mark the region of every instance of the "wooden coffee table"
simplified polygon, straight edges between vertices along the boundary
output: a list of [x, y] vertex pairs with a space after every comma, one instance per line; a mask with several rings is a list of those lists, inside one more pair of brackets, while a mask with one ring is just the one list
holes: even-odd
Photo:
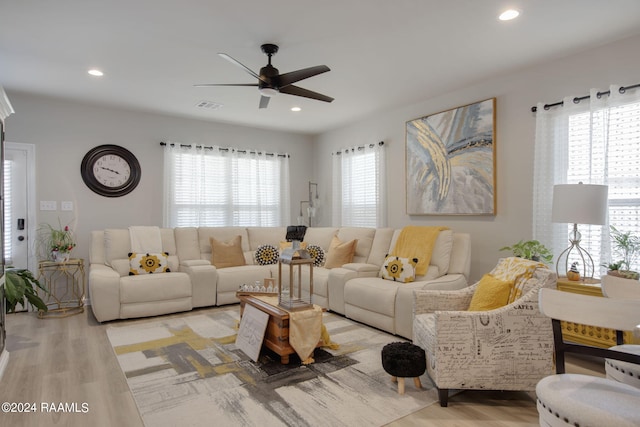
[[[238, 296], [240, 300], [240, 315], [242, 316], [245, 305], [248, 304], [268, 314], [269, 318], [264, 338], [263, 345], [280, 356], [282, 364], [289, 364], [289, 356], [296, 352], [289, 343], [289, 314], [286, 310], [268, 303], [251, 295], [243, 295], [239, 293]], [[319, 341], [316, 348], [321, 346], [322, 342]]]

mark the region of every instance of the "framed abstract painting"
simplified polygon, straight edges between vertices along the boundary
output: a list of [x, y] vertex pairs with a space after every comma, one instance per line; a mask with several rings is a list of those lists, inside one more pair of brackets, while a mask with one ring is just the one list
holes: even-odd
[[408, 215], [496, 215], [495, 120], [496, 99], [492, 98], [406, 122], [406, 207]]

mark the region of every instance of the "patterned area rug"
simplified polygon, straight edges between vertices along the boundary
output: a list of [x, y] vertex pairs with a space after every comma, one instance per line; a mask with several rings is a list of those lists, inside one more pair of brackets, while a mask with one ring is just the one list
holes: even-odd
[[437, 394], [427, 374], [420, 377], [424, 389], [416, 389], [412, 381], [408, 379], [404, 396], [397, 393], [397, 386], [381, 366], [381, 349], [386, 344], [400, 339], [330, 313], [324, 313], [323, 320], [334, 342], [340, 345], [339, 350], [317, 349], [314, 354], [315, 363], [303, 366], [293, 354], [289, 365], [282, 365], [277, 355], [263, 349], [258, 362], [254, 362], [235, 346], [236, 326], [239, 320], [239, 305], [177, 316], [114, 324], [106, 330], [146, 426], [305, 426], [368, 426], [383, 425], [437, 402]]

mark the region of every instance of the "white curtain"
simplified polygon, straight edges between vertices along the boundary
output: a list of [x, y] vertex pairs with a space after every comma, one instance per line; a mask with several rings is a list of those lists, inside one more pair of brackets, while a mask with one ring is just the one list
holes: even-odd
[[384, 143], [379, 143], [345, 149], [332, 153], [333, 159], [332, 171], [333, 177], [332, 191], [333, 197], [332, 203], [333, 207], [332, 221], [334, 226], [373, 227], [385, 227], [387, 223], [386, 172], [386, 156]]
[[640, 207], [640, 179], [638, 173], [640, 157], [640, 91], [634, 90], [621, 93], [619, 86], [610, 86], [608, 95], [597, 89], [591, 89], [589, 98], [576, 103], [573, 96], [563, 99], [563, 105], [545, 110], [543, 104], [537, 105], [534, 168], [533, 209], [533, 237], [548, 246], [556, 257], [569, 245], [568, 236], [571, 225], [551, 223], [553, 188], [554, 184], [601, 184], [609, 186], [608, 224], [603, 226], [591, 225], [578, 225], [582, 236], [581, 246], [585, 247], [594, 259], [596, 277], [600, 264], [612, 261], [610, 252], [609, 225], [614, 225], [623, 230], [640, 234], [638, 215]]
[[166, 144], [164, 155], [164, 225], [168, 227], [189, 226], [284, 226], [290, 224], [290, 203], [289, 158], [288, 154], [278, 154], [213, 146], [209, 147], [175, 144]]

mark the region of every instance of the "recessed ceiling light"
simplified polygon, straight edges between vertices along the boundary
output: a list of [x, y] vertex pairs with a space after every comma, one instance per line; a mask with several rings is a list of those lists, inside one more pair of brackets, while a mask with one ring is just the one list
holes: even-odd
[[301, 110], [301, 108], [299, 107], [293, 107], [292, 106], [291, 111], [296, 112], [302, 111]]
[[506, 21], [514, 19], [519, 16], [520, 12], [518, 10], [514, 9], [510, 9], [505, 11], [499, 15], [499, 19], [503, 21]]
[[99, 77], [103, 76], [104, 74], [103, 72], [97, 69], [90, 69], [89, 71], [88, 69], [88, 74]]

